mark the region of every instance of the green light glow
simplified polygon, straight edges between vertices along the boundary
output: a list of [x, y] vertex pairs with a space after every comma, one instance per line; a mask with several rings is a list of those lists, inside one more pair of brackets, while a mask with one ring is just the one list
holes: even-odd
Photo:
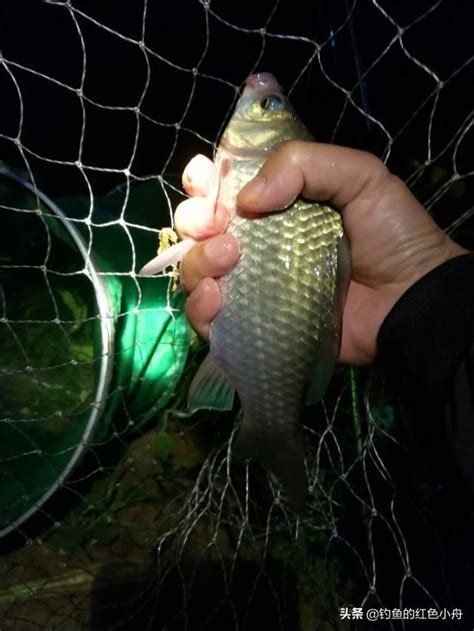
[[[88, 447], [107, 443], [116, 431], [123, 436], [140, 428], [154, 417], [170, 400], [181, 377], [188, 354], [190, 331], [183, 312], [184, 296], [170, 294], [168, 278], [137, 278], [134, 273], [134, 257], [147, 258], [153, 250], [156, 234], [145, 230], [135, 231], [132, 240], [121, 224], [109, 222], [111, 211], [120, 211], [123, 201], [118, 193], [107, 196], [107, 202], [95, 204], [90, 233], [84, 222], [68, 222], [68, 231], [58, 213], [62, 212], [72, 218], [83, 218], [89, 211], [89, 200], [77, 196], [58, 201], [57, 217], [50, 207], [39, 214], [36, 196], [11, 181], [0, 185], [3, 208], [0, 247], [1, 262], [8, 266], [1, 273], [4, 318], [0, 325], [0, 345], [3, 349], [0, 375], [0, 536], [38, 510], [55, 489], [64, 483]], [[150, 197], [150, 187], [142, 188], [128, 198], [143, 208], [162, 207], [164, 198]], [[88, 273], [84, 273], [84, 258], [78, 247], [81, 237], [100, 282], [102, 297]], [[112, 340], [105, 340], [103, 322], [104, 302]], [[9, 207], [22, 209], [30, 212], [13, 212]]]

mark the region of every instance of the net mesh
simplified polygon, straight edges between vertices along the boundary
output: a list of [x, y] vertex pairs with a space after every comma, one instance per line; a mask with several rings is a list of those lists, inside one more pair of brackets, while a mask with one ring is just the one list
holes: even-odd
[[2, 550], [1, 627], [7, 629], [345, 629], [364, 624], [368, 610], [386, 611], [381, 628], [396, 628], [401, 618], [440, 620], [448, 627], [461, 628], [457, 587], [466, 575], [455, 571], [463, 550], [462, 535], [454, 552], [430, 524], [441, 491], [428, 479], [422, 460], [410, 450], [410, 434], [400, 425], [395, 402], [386, 394], [382, 377], [375, 371], [338, 369], [324, 403], [308, 410], [305, 420], [306, 461], [311, 494], [307, 512], [298, 518], [285, 501], [277, 483], [256, 464], [240, 465], [230, 460], [230, 443], [235, 429], [234, 414], [201, 414], [187, 420], [183, 415], [187, 386], [202, 357], [202, 345], [187, 336], [180, 297], [173, 294], [172, 279], [137, 279], [138, 269], [154, 255], [161, 227], [172, 225], [173, 209], [183, 197], [179, 175], [194, 153], [212, 154], [246, 77], [257, 70], [272, 71], [289, 94], [294, 107], [318, 140], [366, 149], [379, 155], [409, 186], [442, 227], [466, 248], [474, 244], [473, 195], [472, 10], [468, 3], [426, 0], [420, 2], [263, 0], [258, 3], [232, 3], [216, 0], [137, 1], [125, 3], [47, 0], [23, 3], [7, 0], [1, 25], [0, 90], [1, 221], [0, 292], [2, 479]]

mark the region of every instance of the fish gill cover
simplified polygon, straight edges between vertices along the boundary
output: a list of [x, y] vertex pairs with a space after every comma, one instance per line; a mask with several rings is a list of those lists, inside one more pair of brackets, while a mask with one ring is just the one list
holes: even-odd
[[184, 324], [182, 296], [173, 294], [173, 278], [138, 279], [138, 270], [154, 253], [162, 227], [171, 227], [173, 210], [184, 197], [179, 175], [196, 152], [212, 156], [248, 75], [262, 70], [274, 73], [306, 126], [318, 140], [366, 149], [378, 155], [405, 181], [442, 227], [466, 247], [473, 247], [473, 80], [472, 10], [468, 2], [388, 3], [381, 0], [307, 3], [302, 0], [267, 0], [251, 4], [203, 0], [100, 2], [48, 0], [22, 3], [7, 0], [2, 22], [0, 153], [4, 174], [0, 183], [0, 337], [2, 365], [0, 371], [0, 513], [3, 528], [0, 596], [2, 629], [107, 629], [348, 629], [370, 610], [385, 611], [385, 623], [397, 628], [399, 615], [438, 618], [445, 627], [460, 628], [472, 615], [468, 584], [471, 522], [459, 492], [429, 475], [428, 455], [414, 443], [410, 429], [401, 425], [396, 405], [377, 370], [338, 369], [322, 404], [308, 409], [303, 420], [309, 499], [305, 513], [295, 514], [276, 480], [257, 464], [233, 464], [228, 447], [235, 431], [235, 414], [200, 413], [189, 419], [184, 415], [188, 386], [206, 351]]

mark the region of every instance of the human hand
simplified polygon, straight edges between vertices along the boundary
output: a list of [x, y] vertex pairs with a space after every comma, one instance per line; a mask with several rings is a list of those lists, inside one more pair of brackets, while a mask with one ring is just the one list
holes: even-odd
[[[422, 276], [449, 259], [467, 253], [441, 230], [400, 179], [393, 175], [378, 158], [365, 152], [332, 145], [289, 140], [275, 148], [256, 177], [243, 188], [237, 199], [238, 210], [250, 214], [278, 210], [289, 206], [298, 195], [327, 202], [342, 212], [344, 226], [350, 242], [352, 259], [352, 276], [345, 305], [339, 362], [356, 365], [371, 364], [376, 357], [376, 341], [381, 324], [401, 295]], [[178, 206], [175, 217], [177, 230], [181, 237], [190, 236], [201, 240], [183, 259], [180, 273], [182, 285], [189, 294], [186, 306], [187, 316], [192, 326], [202, 337], [207, 338], [210, 323], [220, 310], [221, 302], [219, 287], [215, 279], [227, 273], [237, 262], [239, 253], [237, 240], [231, 234], [222, 234], [226, 226], [225, 209], [217, 208], [214, 215], [212, 196], [206, 197], [214, 186], [217, 176], [213, 163], [203, 156], [197, 156], [188, 165], [183, 174], [183, 186], [192, 197]]]

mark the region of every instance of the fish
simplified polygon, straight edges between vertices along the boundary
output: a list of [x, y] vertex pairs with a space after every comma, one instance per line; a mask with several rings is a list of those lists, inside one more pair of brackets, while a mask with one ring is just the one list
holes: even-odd
[[[192, 411], [204, 408], [224, 410], [231, 409], [236, 392], [240, 401], [240, 424], [231, 451], [238, 459], [255, 459], [276, 477], [297, 512], [302, 512], [306, 503], [308, 490], [301, 419], [304, 404], [315, 404], [323, 398], [334, 369], [340, 346], [343, 310], [351, 271], [349, 242], [345, 234], [340, 213], [330, 206], [298, 197], [289, 207], [276, 212], [250, 217], [239, 212], [236, 201], [239, 190], [258, 173], [273, 148], [285, 140], [314, 141], [313, 137], [298, 117], [273, 74], [261, 72], [250, 76], [219, 143], [214, 162], [220, 176], [215, 202], [224, 206], [230, 215], [227, 230], [240, 241], [240, 257], [235, 267], [218, 281], [222, 295], [222, 307], [209, 329], [210, 351], [191, 383], [188, 395], [188, 407]], [[186, 246], [182, 241], [179, 257], [193, 245], [191, 238]]]

